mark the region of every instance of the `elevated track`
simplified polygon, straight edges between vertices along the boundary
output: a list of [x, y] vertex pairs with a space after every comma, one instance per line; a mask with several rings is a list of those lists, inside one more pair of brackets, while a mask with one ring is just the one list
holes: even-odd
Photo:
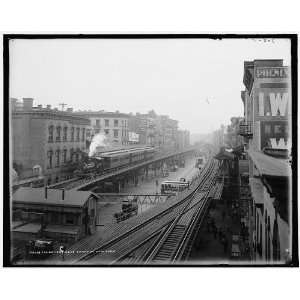
[[[126, 258], [130, 258], [133, 252], [139, 252], [140, 254], [137, 263], [141, 263], [143, 259], [147, 263], [166, 262], [179, 260], [184, 256], [189, 237], [193, 230], [193, 228], [201, 216], [203, 217], [208, 204], [208, 195], [211, 187], [215, 181], [218, 166], [216, 160], [211, 160], [202, 171], [198, 180], [191, 186], [189, 191], [185, 191], [180, 199], [175, 203], [158, 213], [153, 215], [148, 219], [118, 235], [113, 237], [109, 240], [101, 241], [93, 246], [88, 252], [76, 257], [71, 263], [88, 264], [108, 264], [126, 262]], [[151, 245], [151, 251], [148, 250], [146, 254], [140, 249], [147, 248]]]

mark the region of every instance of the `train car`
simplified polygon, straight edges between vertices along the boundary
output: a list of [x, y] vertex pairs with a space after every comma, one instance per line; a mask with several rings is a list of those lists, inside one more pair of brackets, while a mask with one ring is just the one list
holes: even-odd
[[183, 191], [184, 190], [189, 187], [190, 183], [187, 181], [165, 181], [161, 183], [161, 194], [172, 194]]
[[195, 167], [201, 169], [203, 168], [206, 162], [205, 156], [200, 156], [196, 157], [196, 160]]

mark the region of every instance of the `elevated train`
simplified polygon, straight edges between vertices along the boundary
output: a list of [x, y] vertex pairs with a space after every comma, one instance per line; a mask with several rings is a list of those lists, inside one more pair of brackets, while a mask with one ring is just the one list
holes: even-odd
[[156, 151], [154, 147], [142, 147], [138, 148], [134, 148], [117, 150], [99, 153], [91, 157], [85, 155], [78, 169], [73, 173], [79, 177], [85, 177], [99, 175], [110, 169], [130, 166], [144, 161], [153, 159]]

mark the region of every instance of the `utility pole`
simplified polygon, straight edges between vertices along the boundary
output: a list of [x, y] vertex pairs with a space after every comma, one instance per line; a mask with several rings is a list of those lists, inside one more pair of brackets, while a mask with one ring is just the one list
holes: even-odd
[[61, 110], [64, 111], [64, 107], [68, 105], [64, 103], [59, 103], [59, 106], [61, 106]]

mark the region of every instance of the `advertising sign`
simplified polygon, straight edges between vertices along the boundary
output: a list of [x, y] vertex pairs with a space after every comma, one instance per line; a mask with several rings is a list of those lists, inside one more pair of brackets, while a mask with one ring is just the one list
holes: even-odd
[[138, 134], [134, 132], [129, 132], [128, 137], [129, 142], [139, 142], [139, 134]]
[[256, 68], [256, 77], [259, 78], [287, 78], [288, 76], [288, 68], [286, 67], [265, 67], [261, 68]]
[[280, 121], [280, 120], [275, 121], [273, 120], [271, 121], [261, 121], [260, 126], [261, 126], [260, 130], [261, 134], [261, 149], [265, 148], [266, 147], [276, 149], [289, 149], [290, 145], [289, 132], [289, 126], [288, 121], [284, 120]]

